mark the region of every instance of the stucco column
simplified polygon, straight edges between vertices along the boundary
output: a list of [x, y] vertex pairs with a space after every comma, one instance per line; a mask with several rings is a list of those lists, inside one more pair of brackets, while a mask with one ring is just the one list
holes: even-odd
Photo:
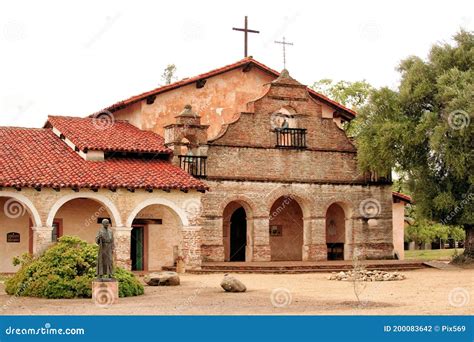
[[306, 256], [303, 252], [303, 260], [310, 261], [322, 261], [327, 260], [326, 228], [326, 221], [324, 217], [314, 217], [305, 219], [304, 224], [305, 231], [304, 232], [305, 236], [303, 249], [307, 249]]
[[52, 243], [52, 235], [53, 227], [32, 227], [33, 235], [33, 254], [36, 255], [40, 254], [49, 247]]
[[201, 241], [200, 234], [201, 226], [184, 226], [182, 229], [182, 234], [183, 240], [182, 247], [182, 251], [186, 269], [200, 269], [202, 260], [201, 255]]
[[118, 266], [131, 271], [131, 258], [130, 260], [131, 252], [131, 235], [132, 227], [111, 227], [112, 231], [114, 235], [115, 251], [115, 262], [116, 266]]
[[252, 246], [253, 252], [252, 261], [271, 261], [270, 237], [269, 234], [269, 226], [270, 222], [269, 217], [253, 217], [253, 237]]

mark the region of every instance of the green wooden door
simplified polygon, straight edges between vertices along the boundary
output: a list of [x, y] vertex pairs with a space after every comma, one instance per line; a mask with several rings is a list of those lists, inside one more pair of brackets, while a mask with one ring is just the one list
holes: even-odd
[[136, 226], [138, 227], [133, 227], [131, 237], [131, 252], [132, 270], [144, 270], [144, 227], [140, 226]]

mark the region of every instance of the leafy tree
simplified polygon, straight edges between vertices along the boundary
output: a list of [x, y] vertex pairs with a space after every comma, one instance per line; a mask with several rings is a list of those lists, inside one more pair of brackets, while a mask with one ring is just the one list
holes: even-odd
[[421, 219], [416, 221], [406, 229], [405, 240], [407, 242], [414, 241], [417, 246], [423, 243], [429, 243], [433, 242], [438, 239], [445, 241], [452, 239], [456, 241], [461, 241], [465, 239], [465, 231], [459, 226], [450, 226], [437, 223], [433, 223], [426, 220]]
[[402, 61], [398, 69], [401, 74], [401, 81], [398, 91], [383, 88], [371, 91], [369, 101], [360, 111], [356, 120], [362, 129], [357, 130], [356, 139], [360, 167], [364, 170], [371, 170], [385, 176], [393, 169], [406, 177], [416, 203], [417, 216], [430, 221], [436, 221], [448, 225], [462, 225], [466, 233], [466, 246], [464, 254], [468, 257], [474, 257], [474, 154], [474, 126], [471, 122], [474, 111], [474, 32], [461, 31], [454, 36], [454, 44], [443, 43], [432, 46], [427, 61], [413, 55]]
[[360, 81], [352, 82], [342, 80], [335, 83], [332, 79], [321, 79], [313, 84], [312, 88], [316, 91], [321, 93], [327, 96], [333, 100], [353, 109], [356, 110], [366, 103], [373, 88], [371, 85], [364, 80]]
[[173, 82], [177, 79], [176, 74], [177, 69], [175, 65], [173, 64], [169, 64], [164, 70], [162, 75], [161, 78], [162, 82], [167, 85], [172, 83]]

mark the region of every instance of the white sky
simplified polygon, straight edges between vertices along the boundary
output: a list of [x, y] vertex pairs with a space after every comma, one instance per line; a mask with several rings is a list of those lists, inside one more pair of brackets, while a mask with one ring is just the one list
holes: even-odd
[[278, 70], [282, 69], [282, 47], [272, 42], [284, 36], [295, 45], [287, 49], [287, 67], [293, 77], [308, 85], [322, 78], [342, 79], [351, 81], [365, 79], [376, 86], [396, 86], [399, 78], [395, 68], [401, 59], [413, 54], [425, 57], [432, 43], [450, 40], [451, 36], [462, 27], [474, 30], [474, 1], [354, 1], [223, 1], [46, 1], [11, 1], [1, 0], [0, 5], [0, 125], [38, 127], [44, 123], [48, 114], [84, 116], [125, 98], [155, 88], [160, 84], [162, 71], [170, 62], [177, 65], [179, 78], [188, 77], [235, 62], [243, 57], [243, 33], [232, 31], [232, 27], [242, 27], [244, 16], [248, 14], [250, 28], [260, 30], [260, 34], [250, 34], [249, 53], [268, 66]]

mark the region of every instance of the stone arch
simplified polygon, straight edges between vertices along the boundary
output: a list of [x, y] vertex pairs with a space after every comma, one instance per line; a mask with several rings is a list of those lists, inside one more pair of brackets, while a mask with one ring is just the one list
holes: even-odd
[[[244, 222], [245, 238], [245, 249], [242, 251], [245, 255], [245, 261], [252, 261], [253, 250], [254, 218], [257, 214], [256, 212], [257, 207], [251, 199], [245, 196], [238, 195], [236, 196], [231, 196], [221, 203], [219, 209], [219, 215], [222, 215], [222, 229], [223, 239], [222, 241], [224, 249], [224, 260], [230, 261], [232, 233], [233, 234], [231, 223], [231, 219], [238, 210], [242, 208], [244, 213], [242, 219], [246, 221]], [[233, 204], [237, 204], [234, 209], [227, 213], [226, 212]]]
[[354, 211], [353, 209], [354, 207], [353, 203], [349, 201], [345, 198], [339, 197], [335, 197], [337, 198], [332, 198], [326, 201], [322, 207], [321, 208], [321, 216], [324, 217], [328, 209], [331, 205], [336, 204], [340, 205], [344, 211], [346, 216], [346, 219], [349, 219], [353, 217]]
[[74, 193], [63, 196], [54, 203], [49, 212], [46, 222], [46, 226], [51, 227], [53, 223], [56, 214], [61, 207], [66, 203], [72, 200], [84, 198], [94, 200], [105, 206], [111, 216], [112, 224], [117, 227], [122, 227], [123, 225], [120, 213], [114, 203], [110, 199], [103, 195], [95, 193]]
[[218, 212], [219, 215], [223, 213], [225, 209], [230, 203], [235, 202], [239, 203], [244, 209], [246, 211], [247, 217], [248, 219], [252, 218], [257, 215], [256, 210], [257, 207], [253, 201], [249, 198], [245, 196], [241, 195], [236, 195], [238, 196], [231, 196], [225, 200], [220, 203], [220, 206]]
[[324, 229], [325, 241], [328, 251], [328, 260], [341, 259], [348, 260], [352, 253], [351, 248], [353, 240], [352, 218], [353, 212], [352, 205], [347, 200], [341, 199], [332, 199], [323, 205]]
[[266, 212], [269, 213], [271, 212], [271, 209], [276, 200], [283, 196], [289, 197], [295, 200], [301, 208], [303, 214], [303, 218], [307, 218], [311, 216], [311, 208], [310, 204], [311, 202], [307, 196], [307, 195], [288, 186], [282, 186], [275, 189], [269, 193], [266, 197]]
[[[183, 226], [189, 226], [189, 220], [185, 210], [172, 201], [163, 198], [157, 197], [153, 197], [155, 198], [150, 198], [142, 202], [135, 207], [129, 215], [126, 221], [126, 226], [131, 227], [134, 219], [141, 210], [151, 205], [161, 205], [166, 206], [170, 208], [177, 214], [180, 219]], [[198, 201], [200, 200], [195, 200]]]
[[13, 198], [19, 202], [26, 207], [26, 209], [29, 213], [31, 216], [33, 223], [34, 227], [41, 227], [42, 223], [41, 218], [38, 211], [32, 201], [25, 196], [16, 192], [6, 192], [2, 191], [1, 193], [0, 191], [0, 197], [8, 197]]

